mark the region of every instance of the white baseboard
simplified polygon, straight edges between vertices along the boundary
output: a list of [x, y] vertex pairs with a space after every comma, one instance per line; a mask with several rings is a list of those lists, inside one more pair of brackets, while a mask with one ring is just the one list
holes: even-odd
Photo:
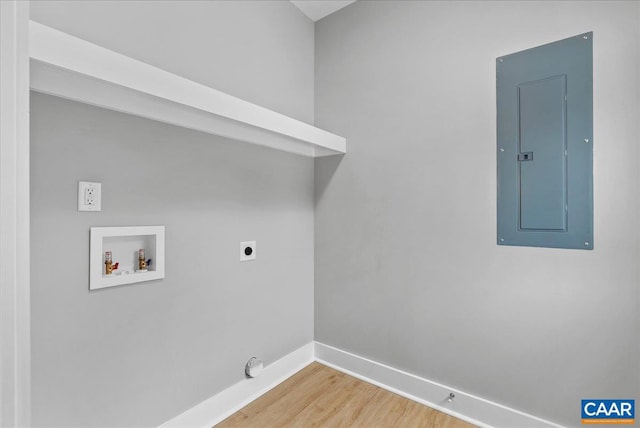
[[245, 379], [197, 405], [162, 425], [161, 428], [211, 427], [220, 422], [270, 390], [314, 361], [313, 348], [313, 343], [309, 343], [278, 360], [266, 366], [258, 378]]
[[[557, 424], [485, 399], [481, 398], [411, 374], [351, 353], [316, 341], [314, 347], [315, 360], [323, 364], [402, 396], [481, 427], [508, 427], [531, 428], [550, 427], [563, 428]], [[456, 397], [450, 403], [446, 400], [452, 391]]]
[[[270, 390], [314, 361], [318, 362], [402, 396], [481, 427], [508, 427], [531, 428], [549, 427], [562, 428], [560, 425], [508, 407], [411, 374], [331, 346], [317, 342], [311, 342], [277, 361], [265, 367], [259, 378], [246, 379], [230, 387], [163, 424], [160, 428], [212, 427]], [[450, 403], [446, 400], [452, 391], [456, 397]]]

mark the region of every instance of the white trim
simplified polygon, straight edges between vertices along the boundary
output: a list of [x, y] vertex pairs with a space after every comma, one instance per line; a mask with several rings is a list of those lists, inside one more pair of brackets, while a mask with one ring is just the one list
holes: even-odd
[[29, 79], [28, 34], [29, 2], [17, 0], [0, 1], [0, 102], [0, 327], [0, 426], [30, 426], [30, 314], [29, 227]]
[[[354, 354], [319, 342], [315, 342], [314, 351], [316, 361], [323, 364], [402, 396], [481, 427], [509, 427], [530, 428], [548, 427], [563, 428], [560, 425], [456, 389], [437, 383]], [[447, 400], [450, 392], [454, 393], [455, 397], [450, 404]]]
[[[311, 342], [266, 367], [259, 378], [246, 379], [224, 390], [162, 425], [161, 428], [210, 427], [222, 421], [244, 407], [311, 363], [315, 361], [452, 416], [469, 422], [479, 427], [506, 427], [535, 428], [546, 427], [563, 428], [563, 426], [526, 413], [403, 371], [319, 342]], [[451, 403], [446, 400], [452, 391], [456, 396]]]
[[180, 126], [230, 138], [308, 156], [322, 156], [330, 154], [342, 154], [346, 152], [346, 139], [303, 122], [232, 96], [214, 89], [38, 23], [31, 20], [30, 25], [31, 86], [33, 90]]
[[215, 395], [162, 425], [161, 428], [211, 427], [220, 422], [284, 381], [308, 365], [313, 362], [313, 343], [309, 343], [265, 367], [260, 376], [256, 378], [247, 378]]

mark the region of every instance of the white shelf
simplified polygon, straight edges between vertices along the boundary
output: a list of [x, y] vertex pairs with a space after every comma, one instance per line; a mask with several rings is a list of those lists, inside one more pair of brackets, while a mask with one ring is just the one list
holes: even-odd
[[232, 96], [211, 88], [33, 21], [30, 21], [31, 90], [40, 92], [183, 127], [312, 157], [346, 153], [346, 139], [308, 124]]
[[[90, 232], [90, 290], [98, 289], [164, 278], [165, 261], [164, 252], [164, 226], [134, 226], [132, 227], [91, 227]], [[137, 253], [140, 248], [145, 248], [145, 259], [151, 259], [153, 263], [144, 271], [137, 271]], [[111, 251], [113, 263], [119, 263], [118, 269], [109, 275], [105, 274], [105, 251]]]

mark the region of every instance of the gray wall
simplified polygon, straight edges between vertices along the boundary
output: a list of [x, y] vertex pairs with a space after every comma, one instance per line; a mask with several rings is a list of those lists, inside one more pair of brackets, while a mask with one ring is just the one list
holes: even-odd
[[[255, 354], [270, 363], [313, 339], [313, 160], [42, 95], [32, 96], [32, 130], [32, 373], [33, 425], [38, 426], [156, 426], [244, 378], [244, 363]], [[313, 113], [313, 24], [287, 2], [254, 4], [209, 2], [176, 4], [151, 2], [69, 3], [35, 3], [32, 16], [40, 21], [200, 80], [217, 88], [309, 121]], [[166, 279], [88, 292], [88, 247], [90, 226], [166, 225]], [[77, 213], [77, 180], [100, 181], [103, 185], [102, 213]], [[258, 260], [239, 263], [239, 241], [256, 239]]]
[[313, 121], [313, 52], [314, 24], [288, 1], [268, 0], [222, 0], [208, 1], [174, 0], [81, 1], [33, 0], [31, 7], [31, 19], [217, 89], [309, 123]]
[[[580, 398], [639, 398], [639, 199], [639, 18], [639, 2], [400, 2], [360, 1], [316, 23], [316, 125], [348, 137], [348, 154], [342, 159], [316, 159], [315, 336], [317, 340], [563, 424], [578, 426]], [[595, 251], [583, 251], [496, 246], [495, 57], [594, 30], [594, 124]]]

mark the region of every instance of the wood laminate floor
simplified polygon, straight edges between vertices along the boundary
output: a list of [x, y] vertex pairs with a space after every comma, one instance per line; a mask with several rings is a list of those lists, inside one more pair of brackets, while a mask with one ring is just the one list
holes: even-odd
[[243, 428], [302, 427], [364, 427], [369, 428], [406, 427], [469, 428], [475, 427], [468, 423], [325, 366], [318, 363], [313, 363], [217, 425], [216, 428], [238, 427]]

